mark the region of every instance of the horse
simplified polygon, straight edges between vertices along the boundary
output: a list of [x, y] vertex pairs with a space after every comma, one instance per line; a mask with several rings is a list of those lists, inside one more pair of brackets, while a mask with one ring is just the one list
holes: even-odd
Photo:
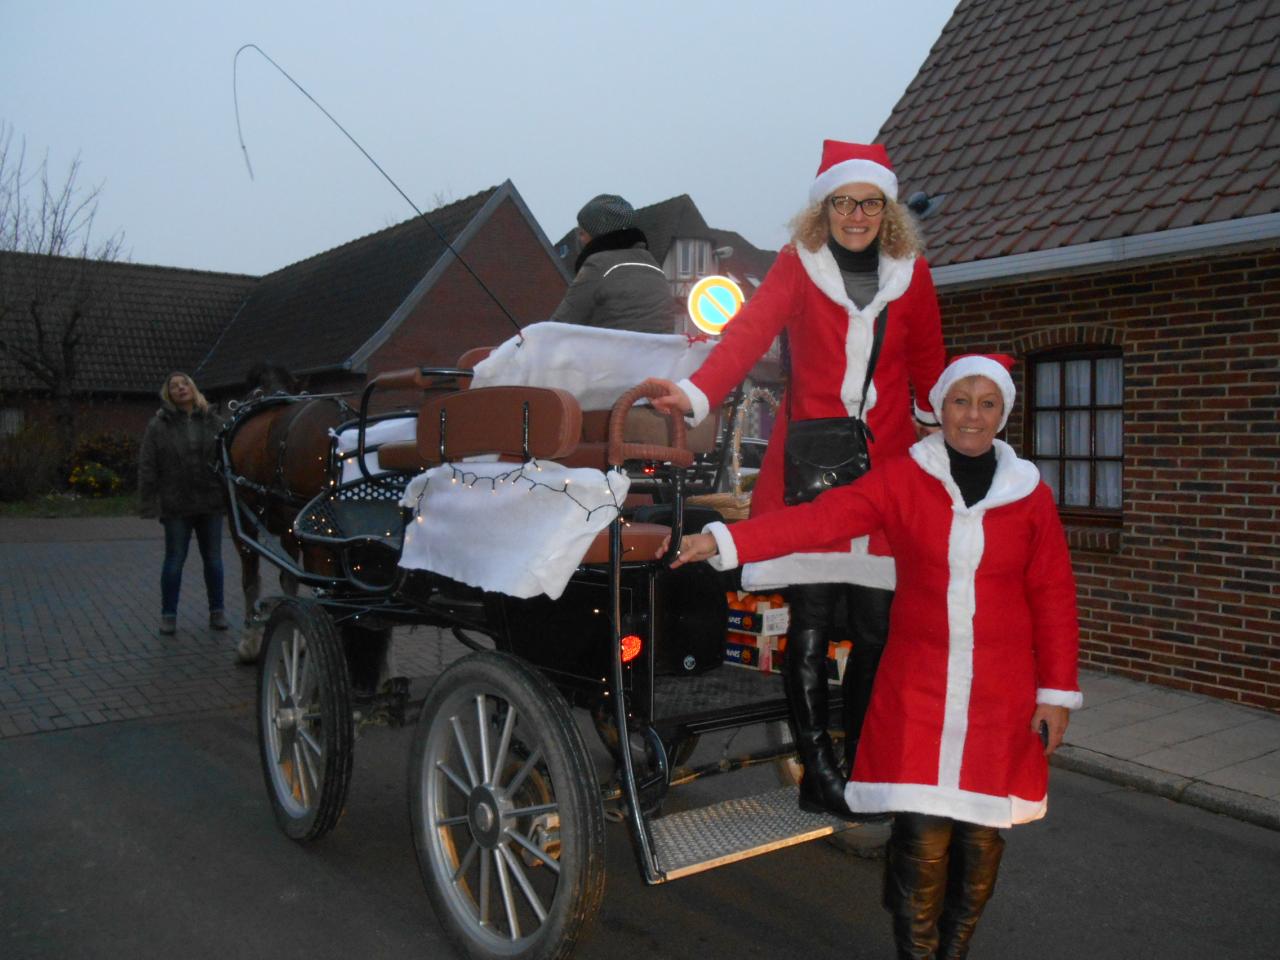
[[[224, 430], [222, 441], [226, 454], [226, 465], [236, 482], [236, 495], [229, 493], [228, 513], [238, 512], [250, 530], [263, 530], [279, 539], [281, 549], [305, 570], [326, 573], [334, 569], [334, 557], [318, 547], [301, 548], [292, 531], [293, 523], [300, 510], [329, 483], [330, 430], [351, 418], [352, 411], [341, 396], [308, 397], [298, 393], [298, 384], [285, 368], [261, 362], [250, 369], [246, 379], [247, 400], [234, 406], [233, 415]], [[245, 616], [241, 639], [236, 651], [239, 662], [249, 665], [259, 658], [263, 636], [259, 553], [237, 534], [237, 524], [231, 523], [232, 539], [240, 560]], [[296, 580], [285, 571], [280, 572], [281, 588], [291, 596], [297, 593]]]

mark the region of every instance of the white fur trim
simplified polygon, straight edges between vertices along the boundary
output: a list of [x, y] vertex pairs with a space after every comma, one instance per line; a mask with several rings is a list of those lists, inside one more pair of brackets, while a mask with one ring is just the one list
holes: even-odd
[[1043, 818], [1047, 811], [1047, 796], [1034, 801], [1015, 796], [1001, 797], [946, 787], [921, 784], [873, 783], [850, 781], [845, 788], [845, 801], [854, 812], [912, 812], [941, 816], [992, 827], [1005, 828]]
[[973, 355], [961, 357], [951, 362], [944, 370], [929, 393], [929, 400], [935, 411], [941, 412], [946, 395], [953, 384], [962, 379], [973, 376], [982, 376], [994, 382], [1001, 391], [1004, 407], [998, 430], [1004, 429], [1016, 399], [1016, 390], [1010, 373], [1001, 363], [984, 356]]
[[686, 418], [693, 427], [699, 425], [709, 414], [710, 406], [708, 398], [689, 378], [678, 381], [676, 385], [686, 396], [689, 400], [692, 408], [691, 414]]
[[1040, 481], [1038, 469], [1033, 463], [1019, 458], [1011, 446], [998, 439], [993, 440], [996, 457], [996, 471], [990, 488], [984, 498], [971, 506], [965, 506], [962, 495], [950, 474], [950, 462], [946, 450], [943, 434], [939, 432], [925, 437], [909, 448], [909, 455], [925, 472], [941, 482], [952, 497], [954, 510], [958, 513], [982, 514], [987, 510], [1023, 499], [1036, 489]]
[[718, 555], [709, 558], [707, 562], [715, 569], [721, 571], [732, 569], [740, 565], [736, 545], [727, 525], [719, 521], [714, 521], [705, 525], [701, 532], [711, 534], [717, 543]]
[[1080, 709], [1083, 705], [1083, 694], [1079, 691], [1060, 690], [1049, 688], [1038, 688], [1036, 694], [1036, 703], [1039, 704], [1065, 707], [1070, 710]]
[[931, 426], [935, 426], [939, 424], [937, 416], [930, 410], [925, 410], [917, 404], [914, 407], [914, 415], [917, 420], [922, 423]]
[[815, 178], [809, 190], [809, 203], [816, 203], [823, 200], [840, 186], [851, 183], [868, 183], [880, 188], [889, 200], [897, 200], [898, 181], [894, 172], [883, 165], [867, 159], [849, 159], [831, 166]]
[[872, 555], [866, 552], [867, 537], [862, 537], [852, 541], [850, 552], [796, 553], [770, 560], [744, 564], [742, 578], [744, 589], [752, 590], [775, 589], [795, 584], [812, 583], [851, 583], [888, 590], [896, 589], [896, 567], [892, 557]]
[[948, 541], [949, 576], [946, 601], [948, 622], [948, 658], [944, 715], [939, 757], [939, 786], [958, 789], [963, 755], [968, 728], [967, 724], [973, 677], [973, 655], [974, 643], [973, 618], [976, 610], [975, 574], [986, 547], [981, 513], [962, 513], [955, 511], [953, 515]]
[[914, 273], [915, 260], [911, 258], [898, 259], [882, 256], [879, 260], [877, 293], [866, 307], [859, 309], [848, 297], [843, 278], [832, 254], [825, 244], [816, 253], [798, 244], [795, 249], [808, 277], [825, 296], [845, 309], [849, 317], [845, 343], [846, 362], [840, 390], [841, 399], [848, 416], [864, 416], [875, 406], [877, 395], [874, 381], [869, 385], [865, 411], [859, 411], [863, 383], [874, 337], [874, 325], [877, 315], [891, 302], [901, 297], [909, 287]]

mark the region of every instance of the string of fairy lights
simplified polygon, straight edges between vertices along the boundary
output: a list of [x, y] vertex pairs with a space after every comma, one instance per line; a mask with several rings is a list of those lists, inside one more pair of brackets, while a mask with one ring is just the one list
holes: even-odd
[[[598, 510], [614, 509], [616, 515], [621, 513], [622, 507], [612, 486], [606, 481], [605, 488], [609, 491], [610, 501], [592, 507], [575, 496], [570, 489], [572, 478], [566, 477], [561, 484], [551, 483], [525, 472], [530, 469], [535, 473], [543, 473], [543, 466], [535, 459], [531, 459], [504, 473], [488, 475], [466, 470], [451, 462], [442, 465], [451, 470], [450, 485], [459, 485], [469, 490], [481, 490], [496, 496], [503, 485], [513, 490], [520, 484], [528, 484], [528, 493], [540, 488], [564, 496], [583, 510], [588, 521]], [[424, 522], [422, 500], [428, 494], [429, 484], [423, 484], [416, 497], [415, 515], [418, 523]]]

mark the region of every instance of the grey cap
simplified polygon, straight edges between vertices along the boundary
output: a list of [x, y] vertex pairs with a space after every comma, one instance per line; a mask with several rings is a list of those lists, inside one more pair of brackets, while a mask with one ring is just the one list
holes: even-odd
[[577, 216], [578, 225], [593, 237], [632, 227], [634, 223], [634, 208], [619, 195], [601, 194], [593, 198], [582, 207]]

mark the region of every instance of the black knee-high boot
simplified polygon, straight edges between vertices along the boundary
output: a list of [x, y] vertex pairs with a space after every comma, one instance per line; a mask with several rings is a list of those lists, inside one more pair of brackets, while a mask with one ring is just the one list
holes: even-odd
[[791, 631], [788, 638], [786, 688], [794, 740], [804, 771], [800, 786], [800, 807], [809, 810], [824, 810], [846, 818], [851, 816], [844, 799], [845, 780], [835, 761], [830, 736], [827, 729], [828, 707], [826, 660], [827, 642], [821, 630]]
[[985, 906], [992, 896], [1004, 847], [1004, 841], [995, 828], [957, 822], [950, 849], [950, 860], [944, 909], [940, 922], [941, 946], [938, 953], [939, 960], [963, 960], [968, 956], [971, 938]]
[[846, 589], [849, 636], [853, 643], [842, 681], [842, 726], [845, 734], [844, 751], [844, 773], [851, 773], [876, 674], [888, 633], [889, 613], [894, 595], [892, 591], [850, 584]]
[[824, 625], [830, 610], [830, 589], [825, 585], [808, 585], [792, 588], [793, 624], [789, 631], [784, 682], [793, 736], [799, 758], [804, 768], [799, 797], [800, 806], [805, 810], [826, 811], [845, 818], [853, 818], [844, 800], [845, 780], [835, 762], [828, 726], [829, 715], [826, 664], [827, 643]]
[[884, 905], [891, 915], [898, 960], [934, 960], [939, 943], [939, 918], [942, 912], [947, 880], [948, 860], [946, 853], [936, 858], [919, 858], [903, 851], [891, 840], [887, 847], [884, 895]]

